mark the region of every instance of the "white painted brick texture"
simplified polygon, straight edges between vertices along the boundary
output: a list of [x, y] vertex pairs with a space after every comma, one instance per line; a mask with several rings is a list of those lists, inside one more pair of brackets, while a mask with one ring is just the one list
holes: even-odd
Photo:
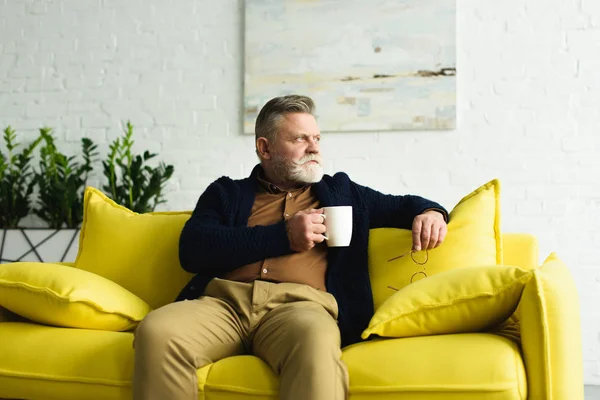
[[[600, 111], [600, 2], [596, 0], [545, 0], [490, 2], [458, 0], [457, 32], [458, 52], [458, 129], [445, 132], [330, 133], [322, 140], [327, 173], [344, 170], [355, 180], [386, 192], [419, 194], [439, 200], [450, 209], [467, 192], [497, 176], [502, 182], [503, 231], [533, 233], [539, 238], [542, 259], [555, 250], [570, 267], [579, 288], [582, 309], [585, 379], [587, 384], [600, 384]], [[243, 91], [243, 0], [54, 0], [0, 0], [0, 128], [10, 124], [29, 139], [42, 124], [55, 128], [65, 152], [76, 150], [80, 136], [89, 136], [99, 143], [103, 156], [125, 120], [130, 119], [136, 127], [136, 149], [160, 152], [162, 159], [175, 165], [175, 176], [168, 185], [168, 209], [192, 209], [201, 191], [219, 175], [246, 176], [256, 162], [252, 137], [241, 134], [241, 110]], [[100, 168], [90, 183], [99, 184]]]

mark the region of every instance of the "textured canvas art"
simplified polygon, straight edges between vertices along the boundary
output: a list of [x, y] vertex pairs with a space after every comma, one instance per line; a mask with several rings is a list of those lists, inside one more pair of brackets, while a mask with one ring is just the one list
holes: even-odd
[[451, 129], [455, 127], [456, 115], [455, 107], [456, 101], [455, 0], [245, 0], [245, 68], [244, 129], [246, 133], [253, 133], [255, 119], [262, 106], [272, 97], [291, 93], [311, 96], [316, 101], [318, 121], [322, 131], [366, 131]]

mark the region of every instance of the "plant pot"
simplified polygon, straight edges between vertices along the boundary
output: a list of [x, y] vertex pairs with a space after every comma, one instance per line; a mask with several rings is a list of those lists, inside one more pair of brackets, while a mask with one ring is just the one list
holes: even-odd
[[14, 229], [4, 229], [0, 230], [0, 263], [5, 263], [22, 261], [45, 262], [74, 262], [77, 255], [79, 242], [79, 233], [80, 229], [58, 229], [36, 228], [18, 228]]

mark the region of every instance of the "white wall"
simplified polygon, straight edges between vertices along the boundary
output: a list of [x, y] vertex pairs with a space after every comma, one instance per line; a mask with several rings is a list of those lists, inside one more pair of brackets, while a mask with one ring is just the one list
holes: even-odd
[[[600, 384], [600, 161], [600, 8], [599, 0], [568, 0], [492, 1], [458, 0], [458, 130], [445, 132], [397, 132], [330, 134], [323, 141], [328, 173], [343, 169], [359, 182], [387, 192], [420, 194], [438, 200], [451, 209], [464, 194], [495, 177], [502, 179], [503, 230], [529, 232], [539, 237], [542, 257], [555, 250], [568, 263], [579, 287], [582, 306], [585, 383]], [[77, 150], [79, 138], [84, 134], [99, 142], [104, 155], [110, 140], [120, 133], [120, 122], [130, 118], [137, 128], [136, 149], [159, 151], [163, 160], [175, 164], [175, 175], [169, 186], [168, 209], [191, 209], [207, 184], [222, 174], [240, 178], [248, 174], [255, 162], [252, 137], [241, 135], [241, 118], [243, 63], [243, 0], [126, 0], [0, 0], [0, 128], [10, 124], [23, 135], [33, 135], [40, 125], [54, 126], [66, 152]]]

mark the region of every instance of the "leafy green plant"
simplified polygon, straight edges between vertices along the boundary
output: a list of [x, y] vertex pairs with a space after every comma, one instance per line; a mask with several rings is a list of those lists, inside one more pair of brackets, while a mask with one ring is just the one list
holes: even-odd
[[156, 168], [145, 164], [157, 155], [146, 150], [141, 156], [132, 154], [133, 140], [133, 126], [128, 120], [123, 137], [115, 139], [111, 144], [107, 159], [103, 161], [104, 173], [109, 182], [102, 189], [116, 202], [138, 213], [154, 211], [157, 205], [165, 203], [163, 192], [165, 183], [172, 177], [174, 166], [160, 162]]
[[81, 138], [83, 162], [77, 161], [75, 156], [69, 157], [58, 151], [51, 128], [41, 128], [40, 133], [44, 144], [40, 151], [39, 171], [35, 172], [35, 182], [39, 189], [37, 206], [34, 212], [52, 228], [59, 229], [63, 227], [72, 228], [78, 227], [83, 218], [83, 194], [89, 174], [93, 169], [93, 165], [98, 154], [96, 151], [97, 147], [90, 138]]
[[34, 182], [33, 177], [33, 172], [30, 164], [32, 157], [32, 153], [41, 140], [40, 136], [28, 146], [24, 147], [22, 151], [17, 154], [16, 149], [21, 145], [16, 142], [16, 133], [9, 125], [4, 131], [3, 137], [7, 150], [7, 155], [0, 151], [0, 228], [16, 228], [21, 219], [28, 215], [31, 210], [31, 204], [30, 197], [33, 191]]

